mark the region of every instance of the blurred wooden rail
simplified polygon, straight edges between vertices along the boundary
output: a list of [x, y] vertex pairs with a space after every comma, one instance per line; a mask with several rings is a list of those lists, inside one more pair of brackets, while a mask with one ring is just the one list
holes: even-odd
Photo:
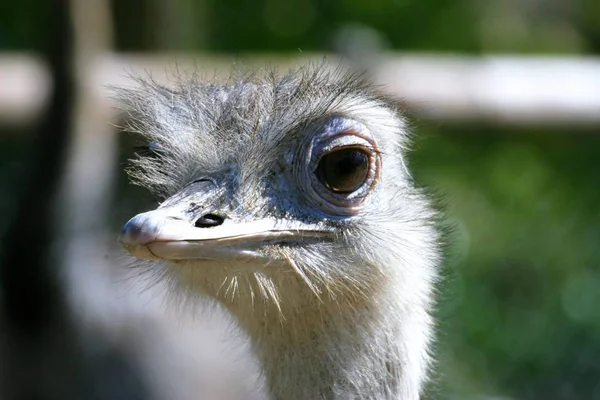
[[[435, 54], [406, 54], [390, 53], [380, 55], [372, 64], [371, 72], [378, 83], [383, 84], [386, 91], [402, 100], [409, 109], [422, 119], [442, 121], [481, 121], [486, 123], [586, 126], [600, 126], [600, 58], [491, 56], [481, 57]], [[88, 72], [91, 88], [98, 96], [98, 101], [107, 101], [106, 84], [131, 84], [127, 73], [149, 71], [157, 80], [165, 80], [167, 72], [176, 66], [182, 71], [198, 68], [208, 77], [226, 77], [235, 61], [253, 67], [272, 65], [282, 70], [310, 59], [322, 59], [323, 55], [302, 53], [279, 55], [234, 56], [198, 54], [112, 54], [100, 58]], [[0, 53], [0, 124], [21, 125], [35, 119], [44, 105], [48, 95], [50, 84], [44, 64], [35, 56], [24, 54]]]

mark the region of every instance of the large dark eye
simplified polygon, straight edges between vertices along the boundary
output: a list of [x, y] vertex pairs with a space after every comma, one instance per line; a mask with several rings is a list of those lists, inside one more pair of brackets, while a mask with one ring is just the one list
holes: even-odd
[[320, 181], [336, 193], [352, 193], [363, 185], [367, 178], [369, 173], [369, 156], [362, 150], [355, 148], [345, 148], [330, 152], [322, 156], [316, 169], [316, 173]]

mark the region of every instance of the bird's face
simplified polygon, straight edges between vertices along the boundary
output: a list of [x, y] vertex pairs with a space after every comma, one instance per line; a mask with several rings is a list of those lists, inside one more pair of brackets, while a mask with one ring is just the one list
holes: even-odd
[[[136, 160], [138, 167], [133, 173], [138, 182], [152, 189], [156, 188], [167, 197], [158, 208], [135, 216], [124, 225], [120, 241], [126, 250], [140, 259], [168, 261], [172, 265], [201, 270], [207, 266], [227, 269], [230, 273], [299, 274], [310, 284], [345, 281], [351, 284], [382, 273], [381, 266], [411, 245], [412, 239], [404, 234], [412, 227], [418, 236], [419, 209], [412, 200], [420, 200], [412, 188], [403, 163], [402, 146], [405, 136], [403, 123], [394, 110], [381, 101], [358, 90], [337, 87], [339, 94], [317, 83], [292, 80], [286, 84], [278, 83], [242, 86], [205, 86], [196, 88], [198, 92], [168, 92], [161, 88], [151, 88], [169, 94], [168, 100], [153, 99], [151, 109], [137, 110], [137, 129], [153, 142], [157, 155]], [[129, 92], [127, 99], [133, 98], [143, 92]], [[140, 101], [129, 103], [142, 107]]]
[[142, 259], [193, 260], [219, 259], [225, 262], [272, 263], [287, 259], [276, 251], [277, 247], [292, 248], [339, 240], [341, 225], [359, 217], [377, 184], [381, 167], [381, 155], [375, 138], [364, 124], [349, 118], [336, 115], [317, 120], [297, 139], [279, 145], [280, 157], [266, 161], [269, 154], [263, 154], [265, 163], [261, 166], [251, 165], [252, 175], [243, 180], [245, 161], [251, 164], [256, 163], [256, 155], [246, 154], [230, 165], [223, 165], [218, 172], [205, 174], [201, 172], [176, 193], [167, 199], [155, 210], [139, 214], [125, 224], [120, 239], [124, 247], [134, 255]]

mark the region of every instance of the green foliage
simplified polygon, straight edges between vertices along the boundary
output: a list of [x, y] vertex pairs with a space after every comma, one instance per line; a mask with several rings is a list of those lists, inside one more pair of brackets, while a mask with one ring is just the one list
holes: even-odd
[[438, 391], [444, 394], [439, 398], [476, 399], [483, 395], [533, 399], [593, 399], [600, 395], [597, 377], [600, 373], [600, 256], [600, 186], [600, 137], [592, 134], [515, 132], [486, 128], [463, 128], [463, 133], [448, 129], [419, 141], [412, 160], [419, 181], [445, 194], [448, 222], [454, 226], [439, 308], [440, 353]]
[[[391, 49], [423, 51], [448, 51], [474, 53], [492, 52], [543, 53], [581, 53], [600, 50], [600, 2], [593, 0], [498, 1], [456, 0], [299, 0], [178, 0], [170, 3], [155, 1], [121, 1], [113, 2], [117, 17], [116, 22], [120, 46], [128, 50], [160, 48], [167, 50], [186, 50], [199, 49], [223, 52], [274, 51], [320, 51], [333, 49], [336, 36], [346, 27], [359, 25], [373, 29]], [[173, 33], [182, 29], [185, 24], [186, 34]], [[145, 3], [144, 12], [140, 12], [140, 3]]]

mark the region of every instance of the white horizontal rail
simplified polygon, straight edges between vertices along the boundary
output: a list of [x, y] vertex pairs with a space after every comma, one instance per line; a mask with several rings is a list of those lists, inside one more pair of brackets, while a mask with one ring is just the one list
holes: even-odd
[[[420, 117], [443, 121], [479, 121], [509, 124], [570, 125], [600, 125], [600, 58], [564, 57], [518, 57], [499, 55], [481, 57], [437, 54], [404, 54], [390, 53], [381, 55], [371, 63], [374, 79], [391, 95], [396, 97]], [[271, 65], [283, 70], [309, 60], [322, 59], [323, 55], [300, 53], [290, 56], [258, 55], [243, 57], [204, 55], [153, 54], [149, 55], [110, 54], [98, 60], [87, 74], [100, 102], [107, 97], [106, 85], [130, 85], [128, 73], [150, 72], [157, 80], [168, 81], [167, 71], [173, 71], [175, 66], [182, 71], [199, 69], [207, 77], [226, 77], [235, 62], [252, 67]], [[0, 124], [22, 124], [35, 118], [45, 106], [51, 84], [43, 62], [31, 55], [0, 53]]]

